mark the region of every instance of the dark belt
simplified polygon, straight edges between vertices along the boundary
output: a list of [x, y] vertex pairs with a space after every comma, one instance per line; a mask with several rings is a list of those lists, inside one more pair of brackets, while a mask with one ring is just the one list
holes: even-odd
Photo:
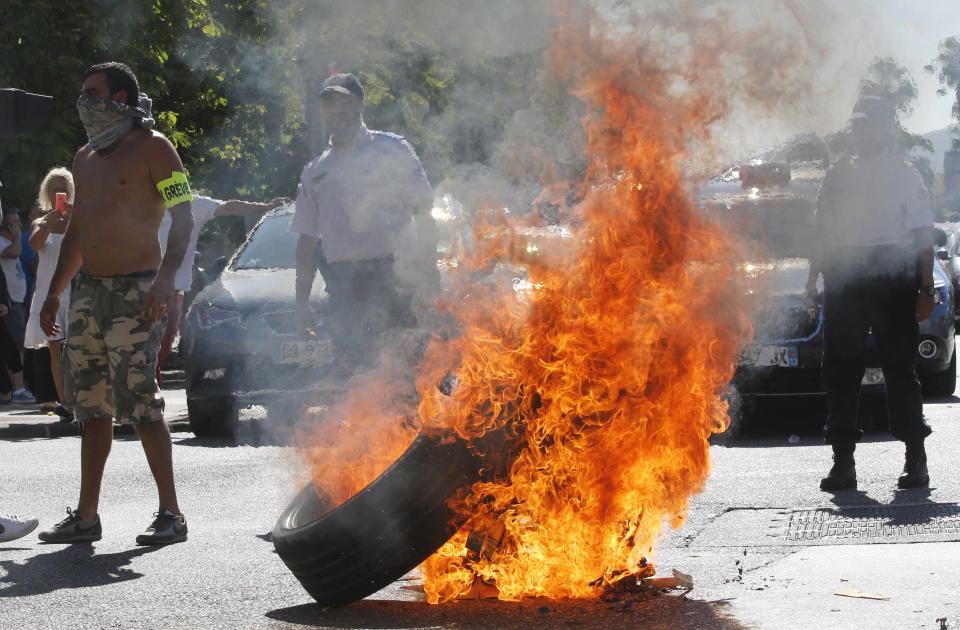
[[126, 274], [122, 274], [106, 276], [100, 276], [86, 273], [80, 270], [79, 274], [90, 278], [105, 279], [135, 279], [133, 280], [150, 279], [155, 278], [158, 272], [157, 270], [147, 270]]

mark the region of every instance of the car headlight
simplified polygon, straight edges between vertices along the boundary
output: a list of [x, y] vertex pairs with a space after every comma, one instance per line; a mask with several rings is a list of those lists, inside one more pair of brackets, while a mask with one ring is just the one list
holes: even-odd
[[202, 328], [210, 328], [221, 325], [230, 324], [238, 324], [242, 322], [242, 313], [212, 306], [207, 308], [199, 309], [198, 314], [198, 322]]

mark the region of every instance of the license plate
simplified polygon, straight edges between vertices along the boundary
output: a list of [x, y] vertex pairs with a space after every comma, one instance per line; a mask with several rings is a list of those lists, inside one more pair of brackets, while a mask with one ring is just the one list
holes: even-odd
[[752, 346], [745, 349], [741, 352], [740, 363], [742, 365], [761, 367], [799, 367], [799, 354], [797, 348], [793, 346]]
[[310, 366], [316, 366], [331, 362], [333, 357], [332, 344], [328, 341], [286, 341], [281, 343], [277, 355], [277, 362], [283, 364], [292, 364]]

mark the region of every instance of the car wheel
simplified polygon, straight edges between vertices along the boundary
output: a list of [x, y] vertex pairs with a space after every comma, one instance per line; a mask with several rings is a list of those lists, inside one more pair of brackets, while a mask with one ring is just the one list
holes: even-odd
[[449, 508], [448, 501], [478, 479], [479, 462], [466, 443], [458, 439], [442, 440], [421, 435], [388, 469], [362, 491], [335, 508], [324, 491], [311, 484], [306, 486], [286, 508], [273, 530], [272, 537], [278, 555], [316, 601], [325, 606], [343, 605], [363, 598], [385, 587], [416, 567], [450, 538], [465, 521]]
[[922, 380], [925, 397], [934, 398], [946, 398], [952, 396], [956, 390], [957, 380], [957, 362], [956, 349], [954, 349], [949, 366], [946, 370], [928, 376]]
[[233, 437], [239, 425], [239, 419], [234, 400], [232, 396], [216, 396], [218, 397], [192, 399], [188, 397], [187, 404], [190, 427], [195, 436], [200, 438], [223, 437]]

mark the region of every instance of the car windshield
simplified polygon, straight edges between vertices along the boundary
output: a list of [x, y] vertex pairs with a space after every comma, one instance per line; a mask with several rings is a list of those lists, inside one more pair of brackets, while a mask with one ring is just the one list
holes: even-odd
[[252, 269], [289, 269], [295, 267], [295, 251], [297, 236], [288, 230], [293, 215], [289, 213], [267, 216], [253, 232], [246, 242], [233, 264], [231, 268], [235, 270]]

